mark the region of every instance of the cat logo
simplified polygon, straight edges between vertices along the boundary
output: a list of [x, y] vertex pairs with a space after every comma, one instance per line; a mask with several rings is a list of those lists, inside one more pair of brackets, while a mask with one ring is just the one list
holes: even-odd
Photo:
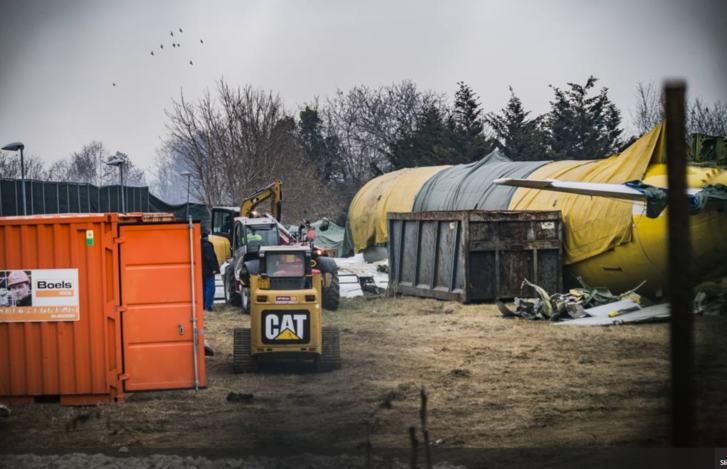
[[262, 341], [266, 344], [295, 344], [308, 343], [310, 340], [310, 313], [307, 311], [265, 311], [262, 316], [263, 328], [263, 334]]

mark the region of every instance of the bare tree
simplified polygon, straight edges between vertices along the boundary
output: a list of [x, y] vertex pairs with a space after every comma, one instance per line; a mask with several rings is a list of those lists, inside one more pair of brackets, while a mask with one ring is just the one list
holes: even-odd
[[[92, 184], [98, 186], [119, 184], [118, 169], [105, 164], [111, 156], [111, 152], [101, 142], [93, 141], [82, 147], [80, 151], [71, 153], [68, 157], [54, 163], [48, 172], [47, 179], [62, 182], [70, 182]], [[145, 176], [143, 170], [137, 168], [126, 154], [117, 151], [114, 156], [120, 157], [125, 161], [124, 168], [124, 184], [131, 186], [141, 186], [145, 184]]]
[[[121, 159], [124, 161], [123, 168], [123, 182], [125, 186], [146, 186], [146, 177], [143, 169], [136, 167], [127, 154], [120, 152], [116, 152], [113, 156]], [[106, 165], [104, 161], [103, 167], [104, 171], [103, 182], [104, 185], [114, 185], [119, 183], [119, 170], [115, 167]]]
[[55, 162], [51, 167], [49, 174], [49, 178], [56, 181], [86, 183], [98, 186], [103, 185], [105, 172], [107, 168], [104, 162], [108, 159], [110, 152], [101, 142], [93, 141], [82, 147], [80, 151], [71, 153], [67, 158]]
[[[157, 196], [166, 202], [172, 204], [178, 204], [187, 202], [187, 177], [180, 174], [190, 170], [182, 155], [176, 152], [167, 145], [163, 145], [157, 152], [155, 163], [154, 175], [150, 184], [150, 191]], [[195, 181], [192, 177], [190, 180], [190, 201], [196, 201], [200, 200], [199, 193], [199, 188]]]
[[631, 112], [632, 121], [636, 135], [643, 135], [649, 131], [664, 119], [664, 106], [665, 104], [663, 91], [652, 82], [646, 84], [639, 82], [636, 92], [636, 102]]
[[[686, 128], [687, 133], [685, 137], [688, 141], [693, 133], [705, 134], [715, 136], [727, 136], [727, 106], [720, 101], [715, 102], [710, 108], [702, 99], [697, 97], [689, 100], [686, 104], [687, 117]], [[650, 130], [665, 118], [664, 111], [665, 101], [663, 91], [652, 82], [646, 84], [640, 82], [637, 86], [636, 96], [637, 100], [631, 113], [636, 135], [642, 135]]]
[[[16, 152], [0, 152], [0, 178], [21, 179], [21, 163], [19, 154]], [[23, 159], [25, 175], [26, 179], [34, 179], [41, 180], [45, 179], [46, 172], [43, 161], [37, 156], [33, 154], [24, 154]]]
[[167, 150], [175, 153], [192, 173], [192, 182], [197, 196], [209, 207], [220, 205], [236, 205], [253, 192], [275, 180], [282, 179], [284, 184], [284, 212], [294, 217], [312, 217], [330, 203], [330, 199], [312, 167], [305, 164], [295, 121], [285, 110], [283, 102], [277, 95], [250, 87], [234, 88], [219, 80], [214, 98], [209, 91], [196, 103], [187, 101], [182, 94], [178, 101], [173, 101], [171, 110], [166, 112], [169, 119], [167, 124], [168, 136], [165, 143]]
[[221, 79], [217, 87], [217, 100], [208, 91], [198, 103], [189, 103], [182, 94], [179, 101], [173, 101], [172, 110], [166, 112], [169, 119], [167, 126], [168, 133], [167, 146], [182, 157], [192, 173], [204, 202], [210, 206], [237, 202], [273, 177], [283, 156], [280, 152], [286, 135], [277, 126], [286, 117], [280, 97], [249, 87], [233, 89]]
[[391, 169], [387, 156], [391, 145], [403, 134], [409, 132], [416, 127], [424, 109], [434, 106], [444, 109], [446, 100], [444, 95], [426, 91], [420, 91], [412, 81], [404, 81], [400, 83], [373, 89], [363, 86], [357, 86], [346, 92], [338, 89], [333, 98], [328, 98], [319, 110], [326, 137], [334, 137], [340, 144], [339, 155], [338, 180], [357, 188], [373, 176]]
[[687, 111], [687, 125], [689, 133], [697, 133], [715, 136], [727, 136], [727, 106], [719, 101], [714, 103], [711, 107], [704, 103], [700, 98], [695, 98], [689, 105]]

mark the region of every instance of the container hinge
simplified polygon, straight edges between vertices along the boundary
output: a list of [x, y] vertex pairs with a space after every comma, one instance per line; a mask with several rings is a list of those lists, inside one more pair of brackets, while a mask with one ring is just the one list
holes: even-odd
[[120, 312], [126, 312], [128, 309], [128, 307], [124, 306], [116, 306], [116, 308], [115, 306], [116, 312], [122, 313]]
[[122, 381], [128, 380], [130, 377], [130, 375], [128, 374], [120, 374], [119, 376], [119, 380]]
[[127, 240], [123, 237], [115, 237], [117, 238], [113, 238], [114, 245], [115, 244], [121, 244], [125, 242]]

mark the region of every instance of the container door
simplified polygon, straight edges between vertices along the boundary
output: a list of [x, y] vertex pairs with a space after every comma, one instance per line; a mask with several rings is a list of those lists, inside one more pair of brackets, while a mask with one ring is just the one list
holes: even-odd
[[[190, 237], [188, 224], [139, 224], [120, 227], [120, 251], [122, 330], [124, 359], [125, 391], [190, 388], [194, 386], [194, 372], [191, 274], [190, 269]], [[195, 299], [199, 331], [203, 328], [200, 247], [200, 231], [197, 223], [192, 234], [195, 271]], [[198, 378], [200, 387], [206, 385], [203, 338], [200, 334], [198, 349]]]

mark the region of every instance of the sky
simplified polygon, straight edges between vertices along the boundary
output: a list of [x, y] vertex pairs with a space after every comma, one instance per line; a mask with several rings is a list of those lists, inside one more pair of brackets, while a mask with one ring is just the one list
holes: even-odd
[[652, 0], [368, 1], [182, 0], [128, 1], [86, 0], [26, 1], [0, 0], [0, 145], [22, 140], [26, 154], [35, 154], [50, 164], [96, 139], [112, 152], [123, 151], [138, 165], [152, 171], [156, 152], [166, 134], [166, 111], [183, 92], [185, 99], [197, 100], [222, 77], [232, 85], [247, 85], [279, 93], [291, 113], [317, 96], [322, 98], [357, 85], [376, 87], [412, 79], [419, 87], [453, 95], [462, 80], [479, 95], [485, 111], [497, 111], [506, 105], [511, 85], [527, 109], [538, 115], [547, 111], [553, 95], [549, 85], [564, 87], [569, 82], [583, 83], [593, 74], [621, 110], [627, 130], [638, 82], [662, 85], [666, 79], [685, 79], [690, 97], [699, 97], [708, 102], [727, 101], [727, 0]]

